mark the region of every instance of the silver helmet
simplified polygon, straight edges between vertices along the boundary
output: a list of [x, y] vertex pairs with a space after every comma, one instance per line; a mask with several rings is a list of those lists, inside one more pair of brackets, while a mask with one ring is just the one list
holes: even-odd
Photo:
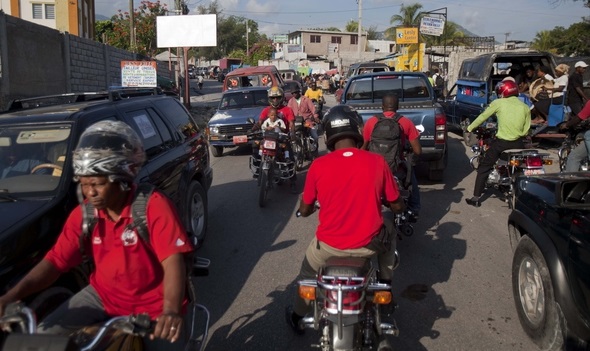
[[109, 176], [109, 181], [123, 181], [132, 182], [138, 174], [146, 158], [141, 140], [137, 133], [126, 123], [120, 121], [105, 120], [96, 123], [87, 128], [82, 134], [76, 148], [73, 153], [73, 167], [76, 181], [82, 176]]

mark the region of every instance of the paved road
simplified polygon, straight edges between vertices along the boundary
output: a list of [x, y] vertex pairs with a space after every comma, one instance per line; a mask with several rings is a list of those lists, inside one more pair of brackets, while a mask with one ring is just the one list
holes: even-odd
[[[398, 245], [401, 256], [401, 264], [395, 274], [396, 299], [399, 305], [396, 317], [401, 334], [391, 341], [396, 350], [536, 350], [521, 328], [515, 310], [511, 287], [511, 270], [512, 254], [507, 235], [506, 220], [509, 213], [507, 205], [497, 198], [491, 197], [478, 209], [465, 205], [463, 198], [471, 195], [475, 175], [468, 166], [469, 152], [459, 137], [449, 134], [449, 164], [443, 183], [433, 183], [420, 176], [423, 210], [413, 236], [402, 240]], [[212, 260], [210, 277], [198, 278], [200, 300], [211, 310], [211, 328], [207, 350], [305, 350], [319, 339], [312, 329], [301, 337], [293, 335], [284, 322], [284, 308], [293, 298], [296, 277], [307, 245], [313, 236], [317, 220], [316, 214], [304, 219], [294, 218], [299, 196], [290, 194], [287, 187], [278, 187], [271, 192], [268, 206], [262, 210], [257, 204], [257, 187], [248, 169], [248, 149], [227, 150], [222, 158], [212, 158], [214, 181], [209, 194], [209, 228], [206, 240], [199, 254]], [[297, 176], [300, 190], [305, 179], [305, 171]]]

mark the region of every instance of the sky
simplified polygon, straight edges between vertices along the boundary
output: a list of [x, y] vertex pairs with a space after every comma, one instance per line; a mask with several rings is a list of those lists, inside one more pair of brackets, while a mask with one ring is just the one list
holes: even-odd
[[[416, 2], [423, 5], [422, 11], [431, 11], [446, 7], [448, 20], [457, 23], [473, 33], [482, 36], [494, 36], [499, 43], [507, 40], [517, 40], [532, 41], [538, 31], [550, 30], [557, 26], [568, 27], [572, 24], [581, 21], [583, 16], [590, 17], [590, 8], [583, 7], [583, 1], [563, 0], [430, 0], [418, 1], [405, 1], [408, 6]], [[349, 20], [358, 20], [359, 14], [358, 1], [362, 2], [361, 24], [363, 28], [375, 27], [380, 32], [391, 26], [390, 21], [391, 16], [399, 13], [401, 5], [404, 1], [385, 0], [218, 0], [223, 15], [241, 16], [258, 22], [260, 32], [271, 36], [275, 34], [285, 34], [301, 29], [336, 27], [343, 30]], [[129, 11], [129, 0], [95, 0], [96, 14], [110, 17], [120, 9], [124, 11]], [[208, 6], [210, 0], [185, 0], [192, 14], [197, 14], [196, 9], [199, 5]], [[174, 0], [161, 0], [161, 3], [167, 3], [169, 9], [174, 9]], [[140, 4], [140, 0], [134, 0], [135, 8]]]

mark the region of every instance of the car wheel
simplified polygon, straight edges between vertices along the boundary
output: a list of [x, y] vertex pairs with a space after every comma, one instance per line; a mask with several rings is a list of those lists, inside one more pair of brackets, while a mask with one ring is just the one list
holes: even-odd
[[221, 146], [212, 146], [210, 147], [211, 151], [211, 154], [215, 157], [221, 157], [223, 154], [223, 147]]
[[513, 293], [517, 311], [523, 329], [536, 344], [543, 350], [562, 350], [564, 341], [560, 309], [555, 301], [553, 288], [550, 274], [545, 260], [539, 248], [528, 236], [522, 236], [515, 251], [512, 268], [512, 281]]
[[192, 181], [188, 189], [187, 208], [188, 229], [194, 240], [195, 238], [197, 243], [193, 242], [197, 247], [201, 245], [206, 235], [208, 216], [208, 210], [207, 195], [201, 184], [197, 181]]

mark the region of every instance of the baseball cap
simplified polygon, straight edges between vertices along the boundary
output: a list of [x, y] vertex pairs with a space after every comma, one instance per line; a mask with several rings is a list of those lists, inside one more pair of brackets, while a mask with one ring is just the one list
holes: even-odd
[[588, 63], [587, 65], [584, 61], [579, 61], [575, 63], [575, 68], [581, 67], [585, 68], [588, 67]]

